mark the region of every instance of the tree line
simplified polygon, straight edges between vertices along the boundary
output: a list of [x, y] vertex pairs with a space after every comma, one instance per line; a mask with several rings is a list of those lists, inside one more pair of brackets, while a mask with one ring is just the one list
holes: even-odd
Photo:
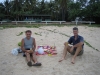
[[71, 0], [52, 0], [48, 1], [42, 0], [12, 0], [8, 1], [10, 0], [5, 0], [4, 3], [0, 3], [0, 20], [6, 19], [13, 20], [20, 20], [18, 19], [22, 17], [20, 16], [27, 15], [51, 15], [51, 19], [54, 20], [59, 20], [70, 21], [75, 20], [76, 17], [80, 17], [82, 20], [93, 21], [97, 21], [95, 22], [99, 23], [100, 17], [100, 0], [75, 0], [77, 1]]

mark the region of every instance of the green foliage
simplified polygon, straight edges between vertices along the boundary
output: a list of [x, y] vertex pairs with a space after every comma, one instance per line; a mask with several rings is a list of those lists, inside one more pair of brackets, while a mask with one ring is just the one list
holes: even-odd
[[[36, 25], [29, 25], [29, 24], [27, 24], [26, 25], [24, 24], [24, 25], [11, 25], [10, 23], [9, 25], [0, 25], [0, 27], [2, 27], [2, 28], [15, 28], [16, 27], [38, 28], [42, 26], [47, 26], [47, 25], [38, 25], [37, 23]], [[22, 35], [23, 34], [23, 32], [20, 32], [17, 36], [20, 36], [20, 34]], [[49, 25], [48, 25], [49, 26]]]
[[80, 16], [81, 12], [80, 8], [81, 10], [81, 6], [79, 2], [75, 3], [71, 2], [70, 4], [69, 2], [68, 8], [69, 12], [68, 10], [69, 15], [68, 13], [69, 17], [70, 18], [68, 19], [73, 20], [77, 17]]
[[77, 0], [77, 2], [69, 2], [68, 5], [68, 18], [71, 20], [75, 20], [76, 17], [82, 17], [80, 18], [84, 17], [88, 19], [86, 20], [92, 20], [96, 21], [98, 17], [99, 19], [100, 17], [100, 0], [88, 0], [90, 1], [84, 0]]
[[[3, 5], [3, 3], [1, 3], [1, 5], [3, 8], [4, 9], [0, 8], [0, 10], [4, 10], [4, 12], [0, 12], [3, 14], [7, 16], [8, 17], [5, 17], [1, 15], [2, 17], [3, 19], [3, 17], [9, 19], [7, 18], [11, 19], [12, 18], [14, 20], [19, 20], [20, 19], [21, 21], [21, 16], [24, 15], [30, 15], [28, 14], [33, 15], [31, 14], [38, 15], [40, 14], [53, 15], [51, 16], [52, 20], [58, 20], [59, 17], [58, 17], [60, 14], [59, 5], [60, 3], [53, 1], [48, 2], [44, 0], [41, 1], [37, 0], [18, 0], [10, 1], [6, 0]], [[66, 3], [65, 4], [66, 6]]]
[[[37, 28], [42, 29], [39, 27], [48, 26], [56, 26], [61, 27], [68, 26], [66, 27], [75, 26], [74, 24], [68, 24], [70, 25], [62, 24], [63, 25], [59, 24], [51, 24], [45, 25], [47, 24], [42, 24], [30, 25], [28, 24], [24, 25], [26, 24], [22, 25], [13, 25], [9, 24], [11, 25], [0, 25], [0, 27], [4, 29], [7, 28], [11, 28], [22, 27], [33, 28]], [[94, 24], [90, 25], [87, 24], [84, 24], [80, 26], [87, 26], [88, 25], [88, 27], [100, 27], [100, 24]]]
[[5, 0], [4, 3], [0, 3], [0, 20], [4, 19], [19, 20], [23, 20], [22, 16], [25, 15], [41, 15], [45, 14], [47, 15], [51, 15], [51, 19], [54, 20], [75, 20], [76, 17], [84, 17], [89, 19], [87, 20], [97, 20], [97, 18], [100, 18], [100, 0], [76, 0], [76, 2], [75, 2], [72, 0], [50, 0], [50, 2], [43, 0], [16, 0], [12, 1], [8, 0]]
[[100, 24], [92, 24], [94, 25], [89, 25], [89, 27], [100, 27]]
[[0, 30], [3, 30], [3, 27], [0, 27]]
[[41, 33], [36, 33], [36, 32], [33, 34], [42, 36]]
[[16, 36], [19, 36], [23, 34], [23, 32], [21, 32]]
[[86, 41], [84, 41], [86, 45], [94, 49], [95, 50], [99, 51], [100, 50], [96, 49], [91, 45], [89, 45], [91, 44]]
[[21, 42], [20, 43], [19, 41], [18, 46], [21, 46]]

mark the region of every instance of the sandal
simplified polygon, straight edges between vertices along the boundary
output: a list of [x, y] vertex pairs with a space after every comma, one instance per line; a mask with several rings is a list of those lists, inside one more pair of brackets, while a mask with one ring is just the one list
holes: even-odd
[[32, 66], [32, 62], [31, 61], [26, 64], [31, 67]]
[[35, 64], [32, 65], [34, 66], [41, 66], [43, 64], [39, 63], [35, 63]]

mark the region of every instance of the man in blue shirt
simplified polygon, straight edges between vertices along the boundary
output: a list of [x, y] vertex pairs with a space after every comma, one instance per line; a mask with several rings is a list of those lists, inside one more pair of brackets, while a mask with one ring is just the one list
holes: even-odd
[[76, 57], [83, 54], [84, 42], [84, 38], [82, 36], [78, 35], [78, 29], [79, 28], [75, 27], [74, 26], [73, 31], [74, 36], [71, 36], [69, 40], [67, 41], [69, 42], [65, 42], [64, 45], [65, 45], [62, 59], [59, 60], [59, 62], [63, 61], [65, 58], [67, 54], [67, 52], [68, 52], [73, 55], [71, 62], [73, 65], [75, 62]]

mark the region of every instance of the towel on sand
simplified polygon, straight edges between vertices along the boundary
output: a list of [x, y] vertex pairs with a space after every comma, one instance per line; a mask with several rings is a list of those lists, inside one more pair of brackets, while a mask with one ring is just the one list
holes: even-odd
[[56, 55], [57, 53], [56, 46], [39, 46], [38, 45], [37, 50], [40, 48], [41, 47], [42, 47], [44, 51], [44, 53], [43, 54], [39, 54], [38, 51], [37, 52], [36, 50], [36, 55], [44, 55], [49, 54]]

